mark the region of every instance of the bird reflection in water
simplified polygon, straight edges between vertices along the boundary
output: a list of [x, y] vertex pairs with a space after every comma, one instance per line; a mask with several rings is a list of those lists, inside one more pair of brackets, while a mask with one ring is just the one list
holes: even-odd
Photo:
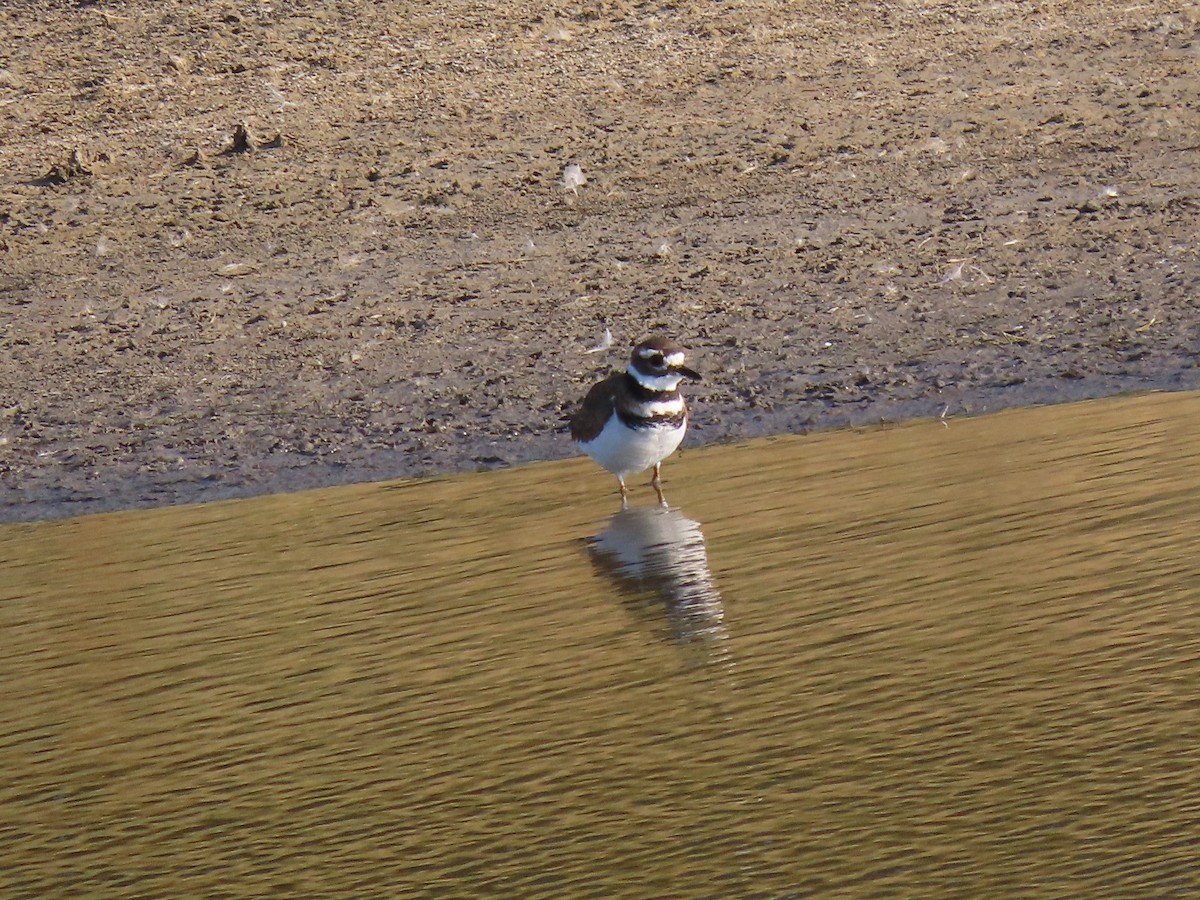
[[617, 587], [627, 608], [638, 618], [657, 620], [664, 614], [672, 640], [681, 645], [703, 650], [710, 662], [728, 662], [723, 604], [709, 568], [705, 542], [699, 523], [683, 515], [678, 509], [655, 505], [621, 509], [609, 519], [604, 529], [588, 540], [588, 548], [594, 563]]

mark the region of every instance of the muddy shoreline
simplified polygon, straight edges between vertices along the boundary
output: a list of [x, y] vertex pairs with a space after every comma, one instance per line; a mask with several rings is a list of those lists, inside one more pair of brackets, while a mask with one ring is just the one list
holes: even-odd
[[[572, 455], [561, 421], [588, 384], [645, 332], [664, 329], [686, 344], [708, 380], [691, 393], [695, 443], [923, 416], [953, 416], [1139, 390], [1200, 388], [1200, 248], [1196, 236], [1200, 184], [1200, 13], [1164, 4], [776, 5], [579, 3], [547, 12], [535, 4], [346, 4], [318, 11], [232, 4], [10, 5], [3, 14], [13, 39], [0, 62], [0, 520], [9, 521], [493, 467]], [[610, 352], [586, 353], [608, 327], [616, 340]], [[585, 183], [563, 182], [568, 165], [580, 165]]]

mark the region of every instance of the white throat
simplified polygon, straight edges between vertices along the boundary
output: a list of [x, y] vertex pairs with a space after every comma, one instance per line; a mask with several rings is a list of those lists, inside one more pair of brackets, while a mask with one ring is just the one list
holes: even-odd
[[664, 392], [673, 392], [685, 377], [679, 374], [647, 375], [638, 371], [631, 362], [627, 368], [627, 372], [643, 387], [651, 391]]

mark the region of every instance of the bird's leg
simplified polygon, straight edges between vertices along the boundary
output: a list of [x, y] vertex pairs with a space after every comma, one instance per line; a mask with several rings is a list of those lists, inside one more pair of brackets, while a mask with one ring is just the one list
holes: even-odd
[[662, 488], [662, 484], [660, 474], [660, 464], [656, 463], [653, 468], [653, 476], [650, 483], [656, 493], [661, 506], [666, 507], [667, 503]]
[[628, 504], [628, 491], [623, 476], [617, 476], [619, 484], [620, 493], [621, 497], [622, 509], [626, 508]]

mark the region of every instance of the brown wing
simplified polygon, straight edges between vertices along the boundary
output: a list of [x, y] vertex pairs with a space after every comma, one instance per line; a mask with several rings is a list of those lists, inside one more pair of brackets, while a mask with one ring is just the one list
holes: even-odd
[[573, 440], [586, 442], [592, 440], [600, 433], [613, 410], [616, 395], [623, 386], [624, 372], [616, 372], [593, 386], [584, 399], [580, 407], [570, 418], [569, 427]]

